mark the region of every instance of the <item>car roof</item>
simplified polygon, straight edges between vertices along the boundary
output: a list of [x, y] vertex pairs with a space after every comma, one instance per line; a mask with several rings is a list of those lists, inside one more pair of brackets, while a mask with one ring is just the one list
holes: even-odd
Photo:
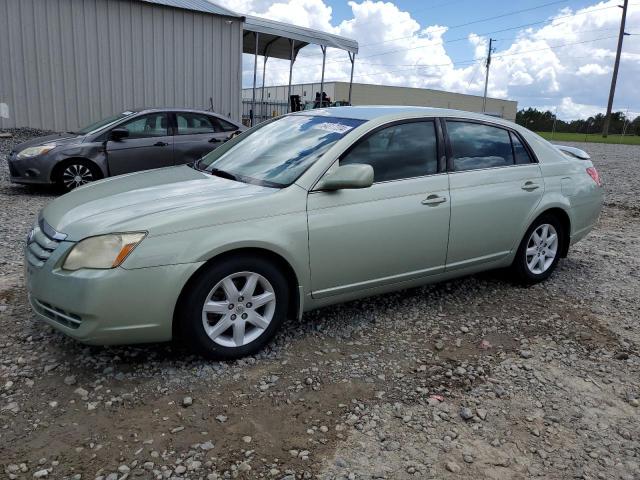
[[[175, 112], [179, 112], [198, 113], [202, 114], [213, 115], [225, 119], [227, 119], [227, 117], [221, 114], [208, 110], [186, 108], [174, 107], [155, 107], [151, 108], [142, 108], [127, 110], [138, 114], [142, 114], [158, 112], [164, 112], [168, 111]], [[228, 120], [232, 121], [234, 120], [229, 119]]]
[[397, 118], [406, 115], [408, 119], [417, 116], [442, 117], [451, 117], [472, 119], [506, 125], [512, 127], [516, 125], [513, 122], [489, 115], [459, 110], [429, 107], [409, 106], [371, 105], [367, 106], [352, 106], [330, 107], [312, 110], [306, 110], [295, 114], [309, 115], [330, 116], [340, 118], [347, 118], [365, 120], [383, 119], [384, 117]]

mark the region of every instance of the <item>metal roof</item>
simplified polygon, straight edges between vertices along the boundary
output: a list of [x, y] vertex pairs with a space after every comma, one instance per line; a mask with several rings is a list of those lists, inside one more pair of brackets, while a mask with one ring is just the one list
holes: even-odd
[[137, 0], [146, 3], [160, 5], [241, 19], [244, 21], [243, 28], [244, 32], [243, 53], [255, 54], [255, 37], [248, 32], [259, 33], [258, 55], [276, 58], [289, 59], [291, 54], [291, 47], [290, 40], [295, 40], [294, 56], [296, 56], [299, 50], [310, 44], [341, 49], [353, 53], [358, 53], [358, 45], [357, 41], [329, 33], [255, 16], [245, 16], [206, 0]]
[[249, 36], [247, 32], [259, 33], [258, 55], [286, 59], [290, 59], [291, 47], [289, 40], [295, 40], [295, 55], [302, 48], [310, 44], [336, 48], [354, 53], [358, 53], [358, 42], [347, 38], [325, 32], [254, 16], [246, 16], [244, 26], [243, 53], [255, 53], [255, 40], [253, 35]]
[[137, 0], [145, 3], [162, 5], [182, 9], [196, 11], [241, 19], [243, 16], [231, 10], [225, 8], [206, 0]]

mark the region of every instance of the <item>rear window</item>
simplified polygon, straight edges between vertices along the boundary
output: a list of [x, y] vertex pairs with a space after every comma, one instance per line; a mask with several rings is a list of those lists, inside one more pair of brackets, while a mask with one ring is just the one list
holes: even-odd
[[452, 149], [453, 165], [454, 171], [462, 171], [500, 167], [514, 164], [514, 156], [509, 131], [501, 128], [482, 124], [457, 121], [446, 121], [447, 129]]

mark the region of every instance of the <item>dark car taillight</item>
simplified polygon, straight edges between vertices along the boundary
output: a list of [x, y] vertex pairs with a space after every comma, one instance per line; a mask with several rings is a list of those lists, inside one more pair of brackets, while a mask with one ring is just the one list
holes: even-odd
[[599, 174], [595, 167], [588, 167], [586, 170], [589, 175], [600, 188], [602, 186], [602, 182]]

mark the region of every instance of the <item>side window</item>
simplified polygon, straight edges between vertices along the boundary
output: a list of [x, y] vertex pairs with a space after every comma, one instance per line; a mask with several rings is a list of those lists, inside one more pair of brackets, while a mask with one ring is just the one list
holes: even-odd
[[518, 137], [518, 136], [510, 132], [516, 164], [526, 164], [533, 163], [531, 158], [527, 150], [522, 143]]
[[229, 132], [238, 130], [237, 126], [223, 119], [217, 118], [213, 119], [217, 121], [222, 131]]
[[153, 113], [136, 118], [122, 125], [118, 126], [118, 128], [123, 128], [129, 131], [129, 139], [168, 136], [168, 118], [166, 113]]
[[513, 165], [514, 159], [509, 132], [504, 129], [487, 125], [457, 121], [446, 121], [447, 129], [452, 149], [453, 167], [454, 171], [463, 171]]
[[176, 112], [177, 128], [177, 134], [180, 135], [207, 134], [219, 132], [219, 129], [215, 128], [209, 116], [201, 114], [184, 112]]
[[405, 123], [385, 128], [363, 139], [344, 157], [340, 161], [340, 165], [353, 164], [370, 164], [374, 170], [374, 182], [380, 182], [421, 176], [436, 173], [438, 162], [436, 129], [433, 121], [416, 121], [418, 122]]

